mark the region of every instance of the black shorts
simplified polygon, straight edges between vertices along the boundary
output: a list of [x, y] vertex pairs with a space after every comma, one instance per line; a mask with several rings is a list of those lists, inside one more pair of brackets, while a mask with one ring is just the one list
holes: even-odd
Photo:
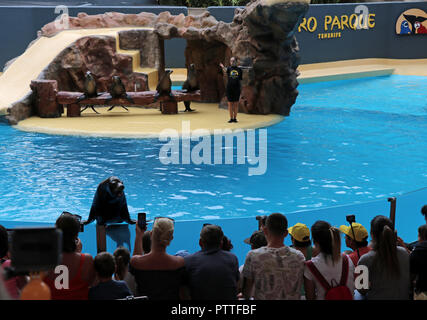
[[228, 101], [231, 102], [237, 102], [239, 101], [241, 92], [240, 87], [227, 87], [226, 92], [226, 96]]

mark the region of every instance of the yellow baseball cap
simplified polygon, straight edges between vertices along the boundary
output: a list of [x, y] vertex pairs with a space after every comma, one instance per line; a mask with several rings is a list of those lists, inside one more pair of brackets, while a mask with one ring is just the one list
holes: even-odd
[[309, 241], [310, 239], [310, 233], [309, 229], [306, 225], [301, 223], [298, 223], [293, 226], [288, 228], [288, 231], [291, 236], [296, 240], [302, 242]]
[[[357, 241], [360, 242], [367, 238], [368, 234], [367, 230], [364, 226], [359, 223], [352, 222], [353, 230], [353, 231], [352, 231], [350, 226], [341, 225], [339, 228], [340, 231], [348, 236], [352, 239]], [[353, 232], [354, 230], [354, 235], [353, 237]]]

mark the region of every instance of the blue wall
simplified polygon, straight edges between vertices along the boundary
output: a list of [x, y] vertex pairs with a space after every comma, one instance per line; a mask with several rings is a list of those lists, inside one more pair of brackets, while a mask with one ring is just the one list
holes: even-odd
[[[300, 45], [301, 64], [365, 58], [383, 58], [412, 59], [427, 58], [427, 35], [407, 36], [400, 36], [395, 34], [395, 26], [397, 18], [407, 9], [418, 8], [427, 12], [427, 2], [386, 2], [315, 5], [310, 6], [305, 18], [315, 17], [318, 25], [314, 32], [302, 31], [295, 34]], [[370, 13], [375, 13], [375, 28], [367, 30], [353, 30], [345, 28], [341, 33], [341, 37], [332, 39], [318, 39], [318, 33], [324, 33], [323, 26], [325, 15], [337, 16], [353, 14], [357, 5], [366, 5]], [[235, 7], [208, 7], [209, 12], [220, 21], [231, 22], [234, 15]]]
[[[404, 11], [411, 8], [419, 8], [427, 12], [427, 2], [390, 2], [386, 3], [365, 3], [371, 13], [375, 13], [375, 28], [368, 30], [343, 30], [341, 38], [319, 40], [317, 34], [322, 33], [324, 15], [339, 16], [343, 14], [351, 15], [358, 4], [343, 4], [311, 5], [305, 17], [315, 17], [318, 23], [316, 31], [312, 33], [304, 31], [298, 32], [296, 35], [300, 45], [301, 63], [312, 63], [362, 58], [398, 58], [402, 59], [427, 58], [427, 35], [411, 36], [399, 36], [395, 34], [395, 25], [397, 17]], [[44, 25], [54, 20], [57, 16], [54, 12], [55, 6], [0, 6], [0, 67], [9, 60], [23, 53], [30, 42], [37, 37], [37, 32]], [[116, 11], [126, 13], [152, 12], [157, 14], [163, 11], [169, 11], [173, 14], [188, 13], [187, 7], [145, 6], [95, 6], [69, 6], [69, 14], [74, 17], [80, 12], [85, 12], [89, 14], [98, 14], [110, 11]], [[184, 50], [187, 42], [183, 39], [174, 39], [165, 41], [165, 58], [167, 67], [185, 67]], [[209, 12], [220, 21], [231, 22], [233, 18], [236, 7], [208, 7]], [[107, 2], [99, 0], [100, 1], [87, 1], [95, 4]], [[70, 3], [78, 3], [79, 1], [65, 1], [64, 4]]]
[[[32, 41], [37, 38], [37, 32], [46, 24], [55, 20], [58, 16], [55, 12], [55, 6], [31, 7], [22, 6], [10, 7], [0, 7], [0, 69], [8, 61], [22, 54], [30, 43]], [[168, 11], [175, 15], [182, 13], [187, 15], [188, 11], [186, 7], [165, 7], [161, 6], [133, 7], [95, 6], [83, 7], [69, 6], [69, 16], [76, 16], [80, 11], [92, 15], [115, 11], [126, 13], [138, 13], [143, 11], [158, 14], [164, 11]], [[165, 54], [166, 66], [185, 67], [185, 62], [184, 52], [186, 43], [184, 39], [173, 39], [165, 42]]]
[[[240, 265], [244, 263], [245, 256], [251, 247], [242, 241], [248, 237], [259, 227], [255, 217], [244, 218], [212, 220], [176, 221], [174, 239], [168, 249], [169, 254], [173, 254], [180, 250], [184, 249], [192, 253], [200, 250], [198, 243], [200, 230], [205, 222], [213, 223], [221, 226], [226, 236], [230, 238], [234, 247], [233, 252], [237, 255]], [[309, 228], [316, 220], [325, 220], [337, 227], [346, 224], [345, 216], [349, 214], [356, 214], [356, 220], [370, 230], [370, 222], [374, 216], [381, 214], [389, 217], [390, 207], [386, 198], [369, 202], [328, 208], [316, 210], [294, 212], [288, 213], [284, 212], [288, 220], [289, 227], [298, 222], [305, 223]], [[417, 240], [417, 228], [421, 225], [426, 223], [420, 212], [421, 207], [426, 204], [427, 194], [427, 188], [405, 194], [397, 197], [396, 220], [396, 229], [400, 237], [406, 242], [412, 242]], [[95, 223], [85, 226], [85, 231], [80, 234], [84, 252], [96, 255], [96, 242]], [[133, 251], [135, 232], [135, 226], [122, 225], [118, 237], [125, 237], [129, 232], [131, 248]], [[8, 228], [23, 226], [34, 226], [36, 223], [28, 223], [5, 221], [0, 221], [0, 224]], [[115, 240], [117, 235], [110, 231], [111, 237], [107, 237], [107, 250], [112, 253], [117, 246]], [[344, 240], [340, 249], [347, 250]], [[291, 245], [289, 237], [284, 240], [287, 245]]]
[[37, 6], [42, 5], [44, 6], [53, 5], [82, 6], [91, 6], [96, 5], [105, 6], [116, 5], [137, 6], [157, 5], [157, 0], [58, 0], [0, 0], [0, 6]]

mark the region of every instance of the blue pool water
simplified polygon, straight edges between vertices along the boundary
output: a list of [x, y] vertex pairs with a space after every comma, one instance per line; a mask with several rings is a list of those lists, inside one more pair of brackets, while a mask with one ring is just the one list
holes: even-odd
[[54, 222], [59, 213], [65, 210], [87, 217], [97, 184], [110, 175], [117, 175], [124, 181], [130, 212], [135, 219], [137, 212], [144, 211], [150, 216], [165, 215], [181, 220], [251, 216], [278, 211], [283, 213], [374, 200], [427, 186], [427, 77], [392, 76], [299, 85], [300, 94], [290, 116], [280, 123], [268, 128], [268, 164], [266, 174], [259, 176], [248, 176], [249, 165], [163, 165], [159, 160], [159, 150], [164, 144], [155, 139], [144, 140], [70, 137], [21, 132], [7, 125], [0, 125], [1, 182], [0, 187], [0, 220], [9, 220]]

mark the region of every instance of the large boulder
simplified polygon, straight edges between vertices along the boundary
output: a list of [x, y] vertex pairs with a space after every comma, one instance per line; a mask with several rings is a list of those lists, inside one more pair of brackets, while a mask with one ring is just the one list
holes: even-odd
[[128, 91], [135, 91], [135, 85], [142, 91], [147, 90], [147, 75], [142, 73], [134, 73], [132, 67], [132, 58], [128, 55], [116, 53], [116, 42], [115, 38], [107, 36], [89, 36], [78, 40], [61, 52], [39, 77], [39, 79], [57, 80], [58, 84], [58, 90], [67, 91], [83, 91], [86, 71], [91, 71], [97, 82], [98, 91], [107, 91], [111, 83], [111, 79], [113, 75], [120, 76]]

